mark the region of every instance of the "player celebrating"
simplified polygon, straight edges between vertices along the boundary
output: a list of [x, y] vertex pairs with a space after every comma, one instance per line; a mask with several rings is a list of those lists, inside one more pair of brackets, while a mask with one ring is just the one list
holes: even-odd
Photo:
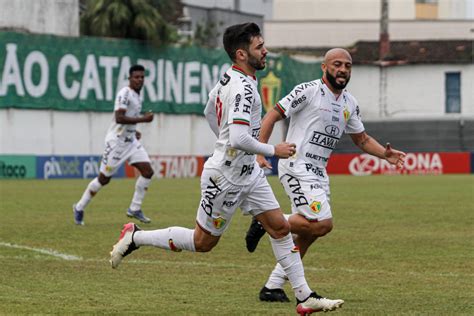
[[[291, 201], [292, 214], [289, 218], [291, 230], [295, 237], [295, 244], [299, 247], [302, 258], [310, 246], [316, 239], [329, 233], [333, 227], [332, 216], [329, 200], [330, 195], [329, 180], [325, 167], [343, 132], [349, 134], [355, 144], [365, 152], [383, 159], [400, 168], [404, 165], [405, 153], [391, 148], [388, 143], [385, 148], [367, 134], [361, 121], [359, 108], [356, 100], [345, 88], [351, 77], [352, 58], [346, 50], [336, 47], [326, 53], [322, 64], [323, 78], [297, 85], [288, 95], [281, 99], [262, 121], [262, 127], [259, 140], [264, 143], [268, 142], [275, 123], [287, 117], [291, 118], [286, 141], [297, 144], [298, 152], [287, 160], [280, 160], [278, 170], [280, 180]], [[286, 273], [278, 263], [258, 296], [261, 301], [289, 301], [283, 289], [286, 277]], [[260, 225], [258, 218], [254, 218], [246, 235], [247, 248], [250, 252], [254, 251], [260, 239], [265, 232], [265, 225]], [[257, 159], [261, 166], [271, 168], [271, 164], [260, 155]]]
[[228, 70], [210, 93], [210, 97], [205, 110], [206, 117], [217, 138], [213, 155], [206, 162], [201, 178], [201, 201], [198, 209], [195, 228], [172, 227], [151, 231], [143, 231], [132, 223], [126, 224], [111, 253], [111, 267], [116, 268], [124, 257], [140, 246], [151, 246], [176, 251], [207, 252], [214, 248], [229, 225], [232, 217], [238, 207], [254, 216], [260, 221], [269, 234], [274, 254], [293, 287], [298, 302], [297, 312], [304, 315], [321, 310], [334, 310], [343, 304], [343, 300], [332, 300], [321, 297], [310, 289], [305, 279], [303, 266], [289, 230], [289, 225], [282, 213], [262, 170], [256, 162], [256, 154], [287, 158], [295, 153], [295, 144], [285, 142], [274, 146], [256, 141], [260, 128], [262, 106], [257, 87], [255, 72], [265, 67], [267, 51], [258, 26], [252, 22], [228, 27], [223, 37], [224, 47], [234, 65]]
[[117, 95], [114, 108], [114, 119], [107, 133], [105, 141], [106, 145], [100, 167], [100, 174], [90, 182], [79, 201], [73, 205], [74, 218], [76, 225], [84, 225], [84, 210], [91, 200], [101, 188], [109, 183], [114, 173], [128, 160], [131, 165], [138, 169], [141, 175], [137, 179], [135, 187], [135, 192], [129, 208], [127, 212], [127, 216], [135, 218], [145, 223], [149, 223], [150, 219], [144, 215], [141, 209], [142, 202], [151, 180], [153, 173], [148, 154], [139, 141], [141, 134], [136, 128], [136, 123], [149, 122], [153, 121], [153, 113], [149, 112], [142, 116], [140, 114], [142, 107], [142, 101], [140, 96], [140, 92], [144, 82], [144, 76], [145, 68], [140, 65], [134, 65], [129, 70], [129, 86], [122, 88]]

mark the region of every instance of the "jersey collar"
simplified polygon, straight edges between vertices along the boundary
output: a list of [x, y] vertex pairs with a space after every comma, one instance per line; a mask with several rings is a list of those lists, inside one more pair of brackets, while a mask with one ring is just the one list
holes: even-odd
[[232, 65], [232, 69], [237, 72], [249, 77], [250, 77], [254, 80], [257, 80], [256, 76], [252, 75], [246, 74], [243, 69], [242, 69], [236, 65]]
[[339, 98], [343, 95], [345, 90], [343, 89], [339, 96], [336, 96], [328, 86], [325, 80], [323, 79], [325, 78], [321, 78], [321, 81], [324, 86], [325, 86], [327, 91], [331, 93], [336, 101], [338, 101]]

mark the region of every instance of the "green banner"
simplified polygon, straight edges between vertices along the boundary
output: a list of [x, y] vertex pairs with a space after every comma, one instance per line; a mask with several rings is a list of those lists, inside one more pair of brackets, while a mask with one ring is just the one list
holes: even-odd
[[[168, 47], [160, 49], [137, 41], [86, 37], [71, 38], [46, 35], [34, 35], [0, 31], [0, 108], [47, 109], [70, 111], [112, 111], [116, 93], [122, 87], [128, 84], [128, 70], [131, 65], [137, 63], [144, 65], [146, 69], [145, 85], [143, 89], [144, 99], [144, 109], [156, 112], [186, 114], [201, 114], [206, 103], [208, 93], [230, 65], [230, 60], [223, 49], [208, 49], [196, 47]], [[265, 105], [275, 103], [283, 95], [289, 92], [298, 83], [318, 78], [321, 73], [319, 63], [302, 63], [283, 55], [269, 57], [267, 69], [260, 73], [262, 98]]]
[[0, 179], [15, 179], [36, 178], [36, 156], [10, 155], [0, 155]]

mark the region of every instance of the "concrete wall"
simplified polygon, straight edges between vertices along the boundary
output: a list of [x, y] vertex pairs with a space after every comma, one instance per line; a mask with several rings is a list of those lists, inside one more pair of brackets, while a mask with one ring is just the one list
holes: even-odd
[[[0, 154], [70, 155], [101, 155], [104, 148], [104, 140], [106, 132], [112, 119], [112, 113], [82, 112], [65, 112], [46, 110], [29, 110], [7, 109], [0, 111]], [[139, 124], [139, 129], [143, 134], [142, 142], [150, 155], [191, 155], [206, 156], [212, 154], [216, 138], [210, 129], [204, 117], [193, 115], [174, 115], [156, 114], [153, 122], [146, 124]], [[276, 143], [283, 138], [281, 128], [277, 127], [271, 141]]]
[[[387, 76], [386, 87], [386, 101], [380, 97], [380, 68], [375, 66], [354, 66], [351, 80], [347, 89], [356, 97], [359, 102], [364, 120], [378, 120], [387, 118], [396, 119], [405, 118], [432, 119], [441, 118], [474, 117], [474, 64], [468, 65], [408, 65], [385, 68]], [[445, 114], [445, 72], [461, 72], [461, 114]], [[385, 108], [379, 107], [386, 102]]]
[[20, 30], [35, 33], [51, 34], [69, 36], [79, 36], [79, 0], [11, 0], [0, 0], [0, 28]]
[[[371, 41], [378, 41], [380, 29], [379, 21], [375, 20], [366, 20], [362, 21], [348, 20], [344, 21], [334, 20], [312, 20], [277, 20], [265, 21], [264, 26], [264, 34], [266, 46], [270, 48], [275, 47], [281, 48], [322, 47], [330, 47], [349, 46], [360, 40]], [[396, 20], [389, 23], [390, 40], [423, 40], [474, 39], [473, 24], [473, 20], [426, 21], [404, 20]]]

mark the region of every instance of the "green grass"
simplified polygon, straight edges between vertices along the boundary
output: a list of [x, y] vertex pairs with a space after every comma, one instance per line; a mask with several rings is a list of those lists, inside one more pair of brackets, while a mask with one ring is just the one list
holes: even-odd
[[[0, 181], [0, 314], [97, 314], [204, 315], [294, 315], [294, 297], [291, 304], [259, 302], [258, 294], [275, 262], [268, 239], [264, 239], [255, 253], [249, 255], [245, 248], [244, 236], [251, 218], [236, 214], [230, 228], [213, 252], [204, 254], [166, 252], [159, 249], [143, 248], [125, 259], [119, 270], [112, 270], [108, 263], [108, 253], [118, 237], [122, 224], [129, 220], [124, 215], [134, 190], [134, 180], [116, 179], [99, 193], [86, 212], [86, 227], [73, 225], [71, 206], [80, 196], [88, 180], [50, 180]], [[307, 279], [311, 287], [326, 296], [346, 300], [343, 309], [333, 313], [343, 315], [474, 315], [474, 176], [410, 176], [332, 177], [332, 205], [335, 222], [334, 230], [327, 236], [317, 241], [304, 259]], [[150, 225], [141, 225], [145, 230], [178, 225], [194, 228], [196, 209], [199, 202], [199, 179], [163, 179], [152, 183], [144, 204], [144, 212], [154, 220]], [[5, 243], [34, 248], [47, 249], [83, 258], [70, 261], [34, 251], [9, 247]], [[277, 179], [273, 177], [270, 181], [284, 210], [288, 210], [289, 203]], [[291, 294], [289, 285], [285, 290]]]

